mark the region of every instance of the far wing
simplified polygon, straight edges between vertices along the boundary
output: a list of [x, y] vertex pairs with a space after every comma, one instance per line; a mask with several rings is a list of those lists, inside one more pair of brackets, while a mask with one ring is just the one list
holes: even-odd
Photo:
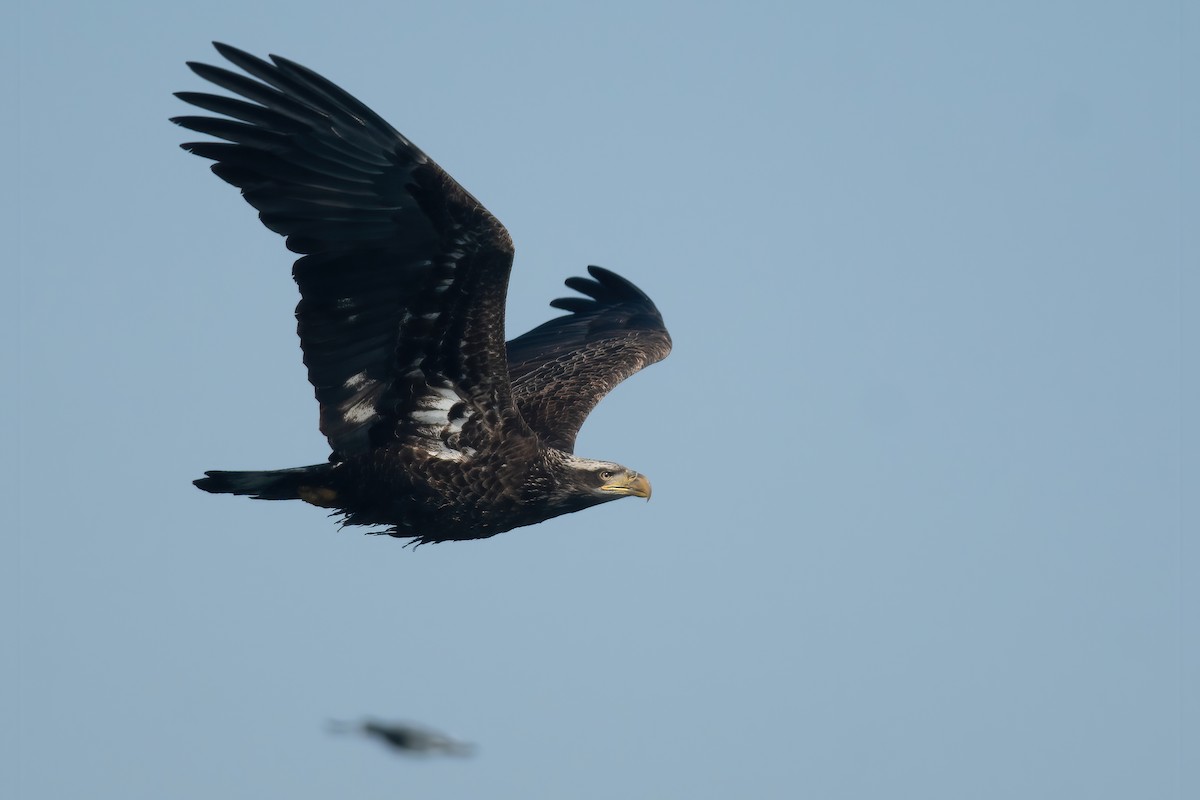
[[547, 322], [506, 344], [514, 399], [524, 419], [546, 443], [572, 452], [576, 435], [590, 411], [616, 385], [639, 370], [668, 356], [672, 342], [658, 310], [648, 296], [627, 280], [604, 268], [589, 266], [590, 279], [573, 276], [565, 285], [587, 296], [555, 299], [550, 305], [572, 313]]
[[246, 100], [195, 92], [179, 92], [180, 99], [219, 116], [186, 116], [173, 119], [182, 126], [226, 141], [183, 144], [185, 149], [216, 162], [211, 170], [241, 191], [268, 228], [287, 237], [287, 248], [302, 255], [292, 269], [302, 297], [296, 311], [304, 360], [320, 406], [320, 426], [337, 458], [370, 449], [396, 437], [422, 437], [433, 452], [451, 459], [470, 453], [471, 440], [491, 436], [500, 419], [517, 420], [503, 354], [504, 304], [514, 248], [505, 228], [477, 201], [417, 147], [354, 97], [305, 67], [274, 55], [269, 62], [219, 43], [217, 51], [252, 77], [204, 64], [188, 64], [198, 75]]

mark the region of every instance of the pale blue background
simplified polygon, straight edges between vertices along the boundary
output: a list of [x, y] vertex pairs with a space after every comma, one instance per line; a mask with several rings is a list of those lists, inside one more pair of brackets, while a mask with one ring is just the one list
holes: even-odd
[[[1196, 797], [1196, 618], [1194, 515], [1182, 502], [1194, 472], [1195, 346], [1187, 291], [1196, 287], [1196, 5], [1176, 2], [307, 3], [23, 2], [3, 18], [5, 223], [9, 301], [4, 338], [11, 502], [3, 580], [8, 627], [0, 795], [27, 798], [1137, 798]], [[182, 62], [217, 59], [209, 39], [294, 58], [346, 86], [424, 148], [507, 224], [517, 245], [509, 324], [516, 333], [547, 319], [564, 278], [595, 262], [630, 276], [657, 300], [675, 336], [676, 353], [608, 398], [585, 428], [578, 449], [644, 470], [655, 483], [651, 504], [625, 501], [485, 541], [405, 550], [396, 541], [340, 531], [315, 508], [206, 496], [189, 485], [206, 468], [275, 468], [322, 461], [327, 453], [295, 339], [289, 255], [234, 192], [176, 145], [195, 136], [165, 121], [188, 110], [170, 92], [208, 88]], [[369, 742], [326, 735], [324, 720], [366, 714], [417, 719], [480, 745], [474, 760], [404, 761]]]

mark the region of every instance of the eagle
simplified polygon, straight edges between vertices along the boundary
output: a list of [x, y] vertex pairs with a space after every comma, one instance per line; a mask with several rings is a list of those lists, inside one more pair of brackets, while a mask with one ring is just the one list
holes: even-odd
[[183, 149], [208, 160], [215, 175], [238, 188], [266, 227], [286, 237], [286, 247], [300, 256], [291, 269], [301, 295], [295, 314], [304, 363], [319, 406], [319, 425], [332, 451], [325, 464], [264, 471], [210, 471], [193, 483], [203, 491], [271, 500], [299, 500], [331, 510], [342, 522], [419, 544], [483, 538], [624, 497], [651, 497], [647, 477], [620, 464], [575, 455], [575, 437], [591, 409], [622, 380], [667, 356], [672, 344], [658, 308], [635, 284], [600, 266], [564, 282], [580, 295], [553, 300], [550, 306], [567, 312], [506, 343], [504, 303], [515, 250], [508, 231], [486, 208], [414, 144], [359, 100], [310, 69], [282, 57], [261, 58], [216, 42], [217, 52], [243, 72], [188, 61], [195, 74], [239, 97], [196, 92], [176, 92], [177, 98], [216, 116], [176, 116], [173, 123], [219, 140], [181, 144]]

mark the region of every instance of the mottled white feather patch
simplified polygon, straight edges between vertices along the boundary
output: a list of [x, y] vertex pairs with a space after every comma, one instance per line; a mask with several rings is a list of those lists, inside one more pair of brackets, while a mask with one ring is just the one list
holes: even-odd
[[457, 461], [463, 461], [467, 456], [463, 451], [449, 448], [443, 445], [441, 446], [428, 448], [427, 452], [434, 457], [442, 460]]
[[436, 426], [448, 422], [448, 418], [445, 413], [436, 409], [431, 410], [420, 410], [413, 413], [412, 418], [417, 422], [423, 425]]
[[[427, 385], [424, 392], [417, 398], [416, 407], [410, 418], [418, 425], [417, 434], [424, 443], [426, 451], [440, 459], [457, 461], [474, 454], [473, 448], [457, 448], [457, 440], [465, 423], [473, 415], [470, 407], [453, 387], [446, 385]], [[451, 418], [452, 410], [455, 415]]]
[[359, 424], [375, 416], [376, 412], [374, 405], [369, 398], [364, 398], [344, 409], [342, 412], [343, 419], [350, 424]]
[[374, 384], [373, 380], [367, 378], [365, 370], [348, 378], [344, 383], [344, 388], [354, 391], [358, 390], [369, 384]]

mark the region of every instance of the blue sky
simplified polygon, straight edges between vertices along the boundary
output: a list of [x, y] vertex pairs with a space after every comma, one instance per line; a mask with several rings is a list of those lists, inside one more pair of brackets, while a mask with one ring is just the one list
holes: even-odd
[[[1196, 615], [1193, 481], [1195, 376], [1195, 238], [1196, 11], [1179, 3], [389, 3], [213, 2], [22, 3], [2, 36], [10, 114], [5, 230], [17, 245], [17, 314], [8, 318], [10, 477], [18, 526], [6, 536], [5, 607], [14, 648], [0, 660], [6, 715], [0, 793], [15, 797], [827, 798], [1173, 798], [1196, 786]], [[327, 454], [295, 337], [289, 254], [234, 191], [176, 145], [195, 136], [166, 122], [187, 109], [171, 92], [207, 88], [183, 63], [218, 60], [211, 39], [295, 59], [343, 85], [417, 143], [505, 222], [517, 245], [508, 319], [513, 335], [548, 319], [563, 279], [597, 263], [632, 278], [656, 300], [674, 336], [676, 352], [605, 399], [582, 431], [578, 452], [627, 464], [652, 478], [652, 503], [619, 502], [483, 541], [403, 550], [397, 541], [340, 530], [314, 507], [204, 495], [189, 483], [206, 469], [275, 468], [320, 462]], [[479, 745], [472, 760], [404, 761], [368, 742], [326, 734], [325, 721], [366, 715], [417, 720]]]

